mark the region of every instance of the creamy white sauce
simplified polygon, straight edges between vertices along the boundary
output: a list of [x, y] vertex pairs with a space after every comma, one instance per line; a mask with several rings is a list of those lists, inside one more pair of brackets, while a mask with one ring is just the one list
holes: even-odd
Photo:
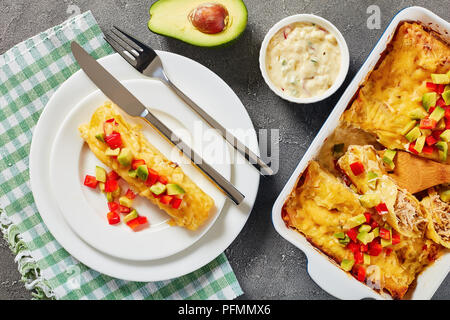
[[334, 36], [328, 31], [317, 24], [298, 22], [283, 28], [276, 33], [270, 41], [267, 49], [266, 58], [266, 68], [270, 79], [275, 86], [287, 95], [300, 98], [314, 97], [322, 94], [328, 90], [334, 83], [339, 73], [341, 65], [341, 54], [338, 42]]

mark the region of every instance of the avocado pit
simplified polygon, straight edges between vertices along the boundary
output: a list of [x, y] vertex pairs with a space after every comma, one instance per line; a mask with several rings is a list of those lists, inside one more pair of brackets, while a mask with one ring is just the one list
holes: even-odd
[[205, 3], [200, 5], [191, 11], [189, 15], [189, 19], [194, 27], [201, 32], [208, 34], [214, 34], [222, 32], [226, 27], [228, 23], [229, 19], [229, 14], [227, 10], [223, 5], [216, 3]]

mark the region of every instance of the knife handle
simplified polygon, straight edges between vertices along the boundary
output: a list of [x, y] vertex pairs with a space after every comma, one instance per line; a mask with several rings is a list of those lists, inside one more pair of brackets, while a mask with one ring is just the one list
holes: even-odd
[[206, 162], [193, 150], [177, 136], [163, 123], [148, 110], [147, 109], [139, 116], [144, 119], [176, 147], [186, 155], [196, 167], [198, 167], [209, 179], [237, 205], [238, 205], [244, 200], [245, 196], [238, 190], [226, 179], [210, 165]]

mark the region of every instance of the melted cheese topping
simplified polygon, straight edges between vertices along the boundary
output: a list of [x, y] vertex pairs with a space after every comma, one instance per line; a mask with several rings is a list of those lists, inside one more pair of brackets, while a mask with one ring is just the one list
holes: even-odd
[[[407, 150], [408, 142], [401, 132], [411, 120], [409, 115], [412, 110], [420, 108], [423, 94], [427, 92], [426, 82], [430, 81], [432, 73], [447, 73], [450, 69], [450, 47], [427, 32], [418, 24], [403, 23], [398, 30], [392, 42], [392, 47], [377, 69], [372, 72], [367, 80], [363, 85], [351, 107], [343, 114], [342, 119], [355, 126], [376, 135], [378, 141], [386, 147], [392, 149], [402, 149]], [[439, 160], [437, 150], [431, 156], [421, 154], [419, 155]], [[450, 164], [450, 156], [447, 160]]]
[[270, 79], [275, 86], [290, 96], [301, 98], [312, 97], [320, 95], [327, 91], [334, 83], [340, 71], [341, 59], [341, 54], [338, 42], [334, 36], [327, 30], [315, 24], [307, 23], [293, 23], [277, 32], [270, 41], [266, 53], [266, 68]]

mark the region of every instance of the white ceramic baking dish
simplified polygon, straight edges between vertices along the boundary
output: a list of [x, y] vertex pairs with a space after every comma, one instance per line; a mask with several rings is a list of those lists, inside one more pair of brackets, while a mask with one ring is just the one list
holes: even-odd
[[[389, 294], [380, 294], [354, 278], [339, 268], [336, 263], [308, 242], [305, 237], [298, 232], [287, 228], [281, 216], [283, 204], [295, 185], [298, 178], [307, 166], [310, 160], [315, 158], [325, 140], [334, 130], [337, 126], [341, 115], [349, 104], [359, 87], [376, 65], [392, 38], [399, 24], [404, 21], [417, 21], [439, 33], [443, 39], [450, 42], [450, 24], [427, 9], [420, 7], [410, 7], [402, 10], [394, 17], [356, 76], [348, 87], [298, 165], [274, 204], [272, 214], [273, 225], [280, 235], [304, 252], [308, 260], [307, 270], [312, 279], [323, 289], [335, 297], [342, 299], [361, 299], [365, 298], [386, 299], [392, 299]], [[445, 254], [418, 276], [417, 283], [414, 289], [410, 289], [405, 299], [430, 299], [450, 271], [450, 253], [448, 249]]]

